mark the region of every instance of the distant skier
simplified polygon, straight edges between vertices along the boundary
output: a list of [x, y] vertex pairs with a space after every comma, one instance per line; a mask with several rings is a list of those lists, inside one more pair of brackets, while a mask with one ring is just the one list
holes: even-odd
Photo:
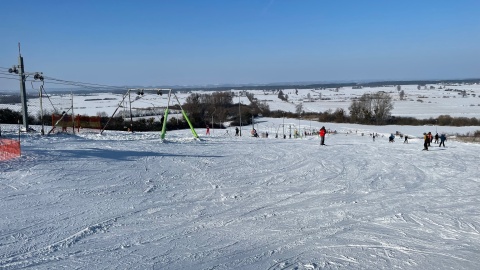
[[429, 139], [428, 144], [428, 146], [431, 146], [431, 142], [433, 141], [433, 134], [432, 136], [431, 132], [427, 132], [429, 133], [427, 135]]
[[319, 135], [321, 140], [320, 145], [325, 145], [325, 138], [326, 130], [324, 126], [323, 125], [319, 132]]
[[235, 132], [235, 136], [239, 136], [239, 129], [237, 126], [235, 129], [236, 134]]
[[428, 151], [429, 139], [429, 137], [427, 133], [423, 133], [424, 137], [424, 147], [423, 151], [424, 150]]
[[408, 143], [408, 137], [406, 134], [404, 137], [404, 143]]
[[437, 132], [434, 137], [435, 141], [434, 139], [434, 143], [438, 143], [439, 136]]
[[443, 145], [444, 148], [445, 146], [444, 142], [446, 141], [446, 136], [445, 134], [441, 134], [440, 138], [440, 142], [439, 147]]
[[389, 142], [392, 143], [394, 142], [394, 139], [395, 137], [393, 133], [389, 136]]
[[210, 135], [210, 129], [208, 125], [206, 127], [206, 135]]
[[373, 135], [373, 141], [375, 141], [375, 137], [376, 137], [374, 132]]

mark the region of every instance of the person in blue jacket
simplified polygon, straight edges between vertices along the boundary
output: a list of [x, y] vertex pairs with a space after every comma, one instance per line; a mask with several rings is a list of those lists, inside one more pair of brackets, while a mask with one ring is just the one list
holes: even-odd
[[392, 142], [393, 144], [395, 136], [392, 134], [389, 136], [389, 142]]
[[440, 137], [440, 142], [439, 147], [443, 145], [444, 148], [445, 146], [444, 142], [446, 141], [446, 136], [445, 134], [441, 134]]

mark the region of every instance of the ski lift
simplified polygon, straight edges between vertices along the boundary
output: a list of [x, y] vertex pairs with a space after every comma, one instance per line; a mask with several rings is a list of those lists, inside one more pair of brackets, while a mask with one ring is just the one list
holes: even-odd
[[34, 78], [36, 80], [38, 80], [43, 81], [44, 79], [44, 77], [38, 73], [35, 73]]
[[18, 74], [19, 73], [18, 69], [14, 66], [13, 67], [8, 69], [9, 73], [13, 73]]

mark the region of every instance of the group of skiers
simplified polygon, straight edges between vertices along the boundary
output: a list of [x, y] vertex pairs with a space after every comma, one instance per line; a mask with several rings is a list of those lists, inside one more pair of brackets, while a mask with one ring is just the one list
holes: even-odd
[[[430, 147], [432, 142], [435, 143], [439, 143], [439, 147], [443, 145], [444, 148], [445, 146], [446, 136], [443, 132], [440, 136], [437, 132], [434, 137], [431, 132], [427, 132], [429, 133], [423, 133], [424, 137], [424, 149], [422, 150], [427, 150], [428, 152], [428, 147]], [[325, 145], [325, 136], [327, 132], [325, 127], [323, 125], [322, 127], [319, 131], [320, 141], [320, 145]], [[392, 133], [389, 137], [389, 142], [393, 143], [396, 136]], [[257, 137], [258, 137], [258, 132], [254, 129], [252, 129], [251, 134], [252, 136]], [[404, 143], [408, 143], [409, 136], [405, 135], [404, 138], [405, 138]], [[236, 132], [235, 136], [239, 136], [239, 130], [237, 126], [235, 130]], [[375, 137], [378, 137], [378, 134], [373, 133], [373, 141], [375, 141]], [[268, 134], [267, 132], [267, 136], [268, 138]], [[208, 133], [208, 128], [207, 131]], [[440, 139], [440, 144], [439, 142]]]
[[[436, 144], [440, 143], [439, 144], [439, 148], [441, 146], [445, 147], [446, 136], [443, 132], [440, 136], [437, 132], [434, 137], [431, 132], [427, 132], [429, 133], [423, 133], [424, 137], [424, 149], [422, 150], [427, 150], [428, 152], [428, 147], [430, 147], [432, 142]], [[396, 136], [392, 133], [389, 137], [389, 142], [393, 144], [395, 137]], [[409, 136], [405, 135], [404, 135], [404, 143], [408, 143]], [[373, 134], [373, 141], [375, 141], [375, 134]]]
[[[446, 135], [442, 133], [439, 137], [438, 133], [436, 133], [434, 137], [431, 132], [427, 132], [429, 133], [423, 133], [424, 137], [424, 150], [428, 151], [428, 147], [431, 146], [432, 140], [433, 142], [434, 143], [439, 143], [439, 146], [439, 147], [443, 145], [443, 147], [445, 147]], [[439, 142], [439, 138], [440, 140], [440, 144]], [[433, 140], [434, 138], [434, 142]]]

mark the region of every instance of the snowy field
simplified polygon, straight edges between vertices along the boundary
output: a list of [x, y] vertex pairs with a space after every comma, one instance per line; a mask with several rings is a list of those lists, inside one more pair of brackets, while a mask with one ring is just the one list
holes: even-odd
[[[288, 102], [278, 99], [278, 91], [262, 90], [231, 90], [235, 95], [233, 103], [251, 104], [244, 92], [252, 93], [256, 99], [266, 102], [272, 111], [277, 110], [294, 112], [297, 105], [302, 103], [304, 112], [324, 112], [328, 110], [334, 111], [338, 108], [342, 108], [347, 112], [353, 98], [357, 98], [366, 93], [375, 93], [379, 91], [383, 91], [390, 94], [393, 100], [394, 108], [391, 112], [393, 116], [415, 117], [422, 119], [448, 114], [453, 117], [480, 117], [480, 84], [432, 84], [419, 87], [415, 85], [400, 85], [405, 94], [404, 99], [401, 100], [397, 86], [367, 87], [360, 89], [354, 89], [350, 87], [319, 89], [293, 89], [282, 89], [283, 94], [288, 95]], [[73, 93], [73, 109], [75, 114], [94, 116], [101, 112], [110, 115], [121, 105], [116, 114], [128, 116], [130, 104], [133, 110], [145, 108], [150, 108], [159, 115], [163, 114], [163, 109], [167, 106], [168, 100], [166, 93], [160, 97], [155, 91], [145, 91], [145, 95], [141, 96], [137, 95], [136, 91], [132, 91], [130, 96], [125, 98], [122, 103], [123, 95], [108, 93], [77, 94]], [[68, 94], [57, 94], [53, 91], [49, 91], [50, 99], [43, 97], [43, 106], [51, 112], [54, 106], [60, 112], [69, 110], [72, 103], [72, 96]], [[39, 98], [32, 98], [27, 101], [30, 107], [29, 114], [37, 116], [40, 106]], [[188, 96], [194, 93], [213, 93], [200, 91], [177, 92], [178, 100], [183, 104]], [[13, 104], [0, 104], [0, 108], [6, 107], [10, 108]], [[176, 100], [172, 97], [171, 104], [177, 104]], [[29, 90], [28, 94], [37, 94], [33, 90]], [[16, 108], [20, 111], [21, 105], [17, 103]], [[242, 91], [242, 96], [237, 96]]]
[[[324, 269], [480, 269], [480, 172], [478, 168], [480, 145], [453, 141], [451, 134], [475, 131], [480, 127], [442, 127], [368, 126], [311, 122], [294, 119], [258, 119], [256, 127], [260, 132], [270, 131], [269, 138], [254, 138], [246, 135], [251, 127], [243, 127], [243, 137], [232, 136], [234, 130], [211, 130], [213, 136], [205, 136], [205, 129], [198, 129], [201, 140], [194, 140], [189, 130], [168, 132], [165, 141], [160, 140], [159, 132], [133, 133], [107, 131], [102, 135], [87, 133], [72, 135], [59, 134], [43, 137], [36, 133], [22, 135], [22, 154], [20, 158], [0, 163], [0, 269]], [[326, 136], [327, 146], [320, 147], [317, 135], [294, 139], [275, 139], [276, 130], [283, 136], [281, 125], [284, 121], [305, 129], [325, 127], [338, 132]], [[450, 134], [445, 148], [432, 145], [429, 151], [423, 151], [422, 133], [436, 130]], [[397, 137], [395, 143], [388, 143], [387, 135], [396, 131], [411, 135], [408, 145]], [[3, 137], [16, 138], [15, 126], [3, 126]], [[375, 141], [368, 135], [373, 132], [380, 135]]]
[[[242, 127], [242, 137], [234, 137], [234, 128], [210, 130], [212, 136], [205, 136], [205, 129], [198, 129], [201, 140], [195, 140], [189, 130], [171, 131], [163, 142], [158, 132], [132, 133], [109, 131], [102, 133], [58, 134], [42, 137], [38, 133], [22, 134], [22, 154], [20, 158], [0, 163], [0, 269], [344, 269], [479, 269], [480, 239], [480, 198], [479, 145], [457, 142], [454, 135], [480, 130], [480, 127], [408, 126], [370, 126], [326, 123], [297, 119], [257, 118], [254, 126], [260, 134], [270, 133], [268, 138], [255, 138], [248, 136], [252, 126]], [[393, 115], [426, 118], [447, 114], [456, 117], [480, 117], [480, 85], [430, 85], [421, 89], [413, 86], [401, 86], [407, 95], [400, 101], [396, 87], [323, 89], [286, 89], [290, 102], [281, 101], [272, 91], [248, 90], [259, 100], [267, 102], [272, 110], [294, 111], [297, 104], [302, 103], [305, 111], [320, 112], [342, 108], [348, 111], [352, 98], [379, 91], [390, 93], [394, 99]], [[127, 115], [128, 102], [120, 103], [122, 96], [109, 93], [74, 95], [74, 114], [95, 115], [101, 111], [111, 115], [120, 104], [119, 114]], [[147, 94], [139, 97], [132, 93], [132, 109], [153, 108], [161, 114], [168, 101], [166, 95]], [[446, 148], [431, 145], [430, 151], [423, 151], [422, 133], [447, 133]], [[302, 134], [323, 126], [337, 134], [327, 134], [326, 147], [320, 147], [317, 135], [289, 139], [297, 128]], [[72, 96], [53, 94], [49, 103], [61, 110], [67, 110]], [[17, 138], [18, 125], [2, 125], [2, 138]], [[388, 135], [398, 132], [409, 135], [408, 145], [398, 135], [395, 143], [388, 143]], [[234, 103], [250, 104], [247, 97], [235, 91]], [[182, 104], [191, 93], [178, 93], [178, 98]], [[39, 99], [29, 99], [30, 108], [38, 108]], [[374, 142], [371, 133], [379, 133]], [[460, 90], [466, 90], [466, 95], [459, 96]]]

